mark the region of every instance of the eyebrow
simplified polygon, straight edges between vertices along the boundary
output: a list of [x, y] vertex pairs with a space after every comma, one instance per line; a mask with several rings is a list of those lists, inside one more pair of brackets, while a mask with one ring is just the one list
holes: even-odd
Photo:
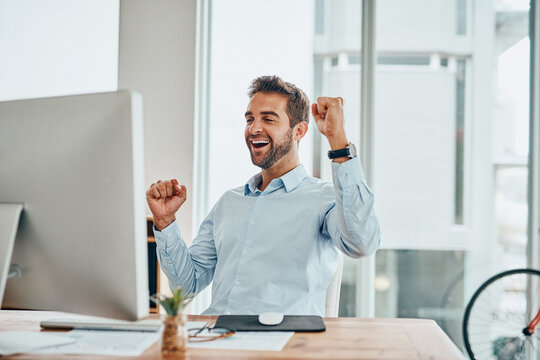
[[[276, 112], [272, 111], [263, 111], [259, 113], [262, 115], [270, 115], [274, 116], [278, 118], [280, 118], [278, 114]], [[250, 111], [248, 111], [245, 113], [245, 117], [252, 115], [254, 114]]]

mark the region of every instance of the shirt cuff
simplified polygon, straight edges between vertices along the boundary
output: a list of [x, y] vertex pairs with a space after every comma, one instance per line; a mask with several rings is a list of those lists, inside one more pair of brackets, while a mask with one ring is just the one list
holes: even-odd
[[360, 161], [358, 157], [356, 157], [342, 163], [338, 163], [334, 162], [331, 163], [332, 169], [332, 176], [334, 184], [342, 188], [366, 182], [364, 172]]
[[170, 249], [176, 245], [181, 237], [179, 228], [176, 220], [175, 220], [165, 228], [160, 231], [158, 231], [154, 224], [153, 228], [154, 236], [156, 240], [156, 243], [159, 249], [164, 250]]

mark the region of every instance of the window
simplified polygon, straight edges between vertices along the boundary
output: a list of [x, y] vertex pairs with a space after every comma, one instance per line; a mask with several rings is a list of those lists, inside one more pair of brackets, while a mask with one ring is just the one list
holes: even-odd
[[315, 0], [315, 34], [319, 35], [323, 35], [325, 32], [325, 0]]
[[467, 0], [457, 0], [456, 3], [456, 34], [459, 35], [466, 35], [467, 33]]
[[[199, 197], [205, 200], [198, 204], [196, 226], [200, 224], [212, 206], [225, 191], [243, 185], [249, 178], [260, 170], [252, 165], [243, 139], [244, 125], [244, 113], [248, 102], [247, 89], [252, 79], [260, 75], [275, 74], [301, 87], [314, 102], [318, 96], [342, 96], [346, 101], [345, 115], [348, 120], [346, 125], [350, 140], [358, 144], [360, 133], [360, 106], [359, 102], [360, 86], [360, 44], [361, 2], [354, 0], [306, 0], [296, 1], [234, 0], [205, 2], [210, 8], [206, 30], [210, 33], [207, 54], [209, 65], [203, 72], [208, 78], [205, 83], [209, 93], [205, 107], [208, 113], [202, 119], [205, 131], [201, 131], [198, 140], [208, 155], [196, 165], [202, 188]], [[309, 132], [300, 145], [300, 159], [308, 172], [327, 180], [331, 180], [330, 163], [326, 155], [328, 148], [327, 140], [319, 134], [315, 124], [311, 121]], [[209, 305], [210, 292], [206, 290], [193, 302], [193, 312], [201, 312]], [[279, 23], [279, 26], [260, 26], [260, 14]], [[354, 260], [349, 260], [349, 275], [356, 274]], [[355, 287], [356, 280], [350, 281]]]
[[[314, 51], [314, 63], [315, 97], [322, 96], [339, 96], [345, 99], [345, 123], [347, 135], [350, 141], [356, 144], [360, 144], [360, 106], [361, 72], [360, 63], [362, 10], [361, 1], [351, 0], [325, 0], [326, 7], [328, 30], [323, 39], [315, 36]], [[358, 280], [358, 261], [345, 257], [340, 300], [339, 316], [355, 316], [358, 304], [357, 300]], [[331, 166], [326, 154], [329, 149], [328, 141], [316, 131], [314, 131], [313, 152], [314, 163], [313, 168], [314, 175], [328, 181], [332, 181]]]
[[[196, 230], [214, 204], [227, 190], [243, 185], [261, 169], [252, 165], [244, 139], [245, 120], [244, 115], [249, 99], [247, 95], [248, 87], [253, 79], [262, 75], [277, 75], [301, 88], [311, 99], [313, 95], [313, 62], [314, 2], [310, 0], [294, 1], [233, 0], [229, 1], [213, 1], [206, 3], [210, 8], [207, 29], [209, 36], [207, 55], [209, 64], [206, 71], [208, 95], [206, 99], [207, 116], [203, 117], [205, 132], [201, 132], [199, 140], [207, 153], [207, 158], [196, 165], [198, 177], [206, 182], [198, 193], [206, 196], [205, 202], [197, 204], [195, 224]], [[308, 173], [312, 173], [312, 128], [300, 143], [299, 157]], [[200, 312], [206, 309], [210, 302], [210, 289], [206, 289], [193, 302], [193, 312]], [[266, 19], [275, 22], [274, 26], [260, 26], [262, 13]]]
[[[382, 229], [384, 250], [377, 252], [375, 276], [376, 295], [375, 316], [434, 318], [457, 345], [461, 346], [461, 319], [467, 302], [480, 283], [496, 272], [526, 264], [527, 229], [527, 182], [529, 75], [528, 3], [507, 1], [473, 2], [475, 11], [468, 11], [469, 2], [465, 0], [453, 3], [457, 11], [449, 8], [453, 2], [439, 1], [401, 2], [397, 0], [386, 0], [379, 3], [376, 25], [379, 58], [376, 76], [376, 93], [373, 185]], [[418, 53], [431, 55], [422, 58]]]
[[[526, 264], [527, 226], [528, 127], [529, 73], [528, 2], [495, 0], [488, 2], [429, 0], [410, 2], [383, 0], [377, 2], [376, 25], [377, 62], [375, 80], [371, 186], [376, 196], [376, 208], [382, 227], [382, 249], [376, 254], [374, 272], [363, 272], [357, 260], [345, 258], [339, 316], [393, 316], [434, 318], [456, 343], [461, 346], [460, 323], [463, 309], [476, 287], [495, 271]], [[247, 103], [245, 92], [251, 78], [265, 73], [275, 73], [307, 90], [313, 99], [319, 96], [342, 96], [346, 101], [346, 130], [351, 142], [360, 144], [361, 92], [361, 50], [362, 2], [354, 0], [281, 2], [234, 0], [226, 3], [213, 2], [210, 115], [208, 207], [227, 189], [242, 185], [257, 169], [250, 165], [247, 153], [243, 147], [241, 116]], [[330, 181], [330, 164], [326, 157], [328, 142], [313, 130], [301, 150], [302, 161], [315, 176]], [[280, 28], [269, 31], [256, 26], [256, 20], [248, 15], [262, 10], [271, 18], [283, 18]], [[374, 280], [375, 292], [373, 298], [360, 298], [359, 293], [365, 279]], [[290, 33], [307, 42], [285, 41]], [[373, 305], [374, 313], [363, 312], [365, 302]], [[273, 54], [265, 54], [266, 48], [280, 49]], [[311, 18], [297, 17], [298, 12], [311, 14]], [[240, 27], [237, 15], [248, 21]]]

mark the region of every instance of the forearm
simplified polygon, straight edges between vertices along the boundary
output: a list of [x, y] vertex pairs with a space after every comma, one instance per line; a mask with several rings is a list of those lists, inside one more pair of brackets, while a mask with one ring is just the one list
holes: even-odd
[[[344, 129], [343, 131], [333, 135], [334, 136], [327, 136], [327, 139], [329, 143], [331, 150], [337, 150], [346, 148], [349, 144], [349, 140], [348, 142]], [[342, 163], [347, 161], [351, 159], [348, 157], [340, 157], [338, 158], [334, 158], [332, 161], [336, 163]]]
[[348, 255], [352, 257], [357, 257], [369, 255], [375, 252], [380, 243], [380, 227], [374, 209], [374, 198], [373, 194], [365, 182], [363, 172], [358, 158], [354, 158], [344, 164], [332, 164], [333, 180], [336, 193], [336, 203], [333, 211], [333, 219], [328, 219], [334, 223], [331, 227], [332, 237], [337, 246]]
[[176, 217], [173, 215], [169, 215], [171, 216], [165, 216], [161, 217], [153, 216], [153, 221], [155, 228], [159, 231], [161, 231], [166, 228], [174, 222], [176, 221]]
[[174, 222], [160, 231], [154, 230], [157, 247], [157, 255], [161, 268], [168, 278], [172, 287], [180, 287], [190, 293], [197, 293], [201, 291], [211, 282], [211, 277], [209, 281], [207, 276], [208, 270], [213, 264], [207, 263], [205, 267], [203, 262], [194, 260], [190, 250], [186, 245], [181, 236], [177, 223]]

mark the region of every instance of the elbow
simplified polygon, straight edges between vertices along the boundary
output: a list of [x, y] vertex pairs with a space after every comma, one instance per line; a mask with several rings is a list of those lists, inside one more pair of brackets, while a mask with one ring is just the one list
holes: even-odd
[[351, 241], [345, 241], [341, 240], [342, 246], [342, 251], [348, 256], [354, 258], [359, 258], [368, 256], [372, 255], [379, 249], [381, 240], [381, 236], [378, 227], [375, 231], [369, 234], [360, 235], [356, 234], [353, 235]]
[[341, 243], [345, 254], [353, 258], [358, 258], [373, 255], [380, 246], [381, 238], [380, 226], [371, 203], [366, 212], [362, 212], [353, 217], [344, 217], [347, 230], [341, 232]]
[[167, 276], [169, 281], [169, 287], [171, 291], [175, 291], [174, 290], [179, 288], [183, 291], [189, 294], [196, 294], [196, 282], [193, 281], [189, 283], [188, 282], [184, 282], [180, 279], [177, 277], [173, 277]]

